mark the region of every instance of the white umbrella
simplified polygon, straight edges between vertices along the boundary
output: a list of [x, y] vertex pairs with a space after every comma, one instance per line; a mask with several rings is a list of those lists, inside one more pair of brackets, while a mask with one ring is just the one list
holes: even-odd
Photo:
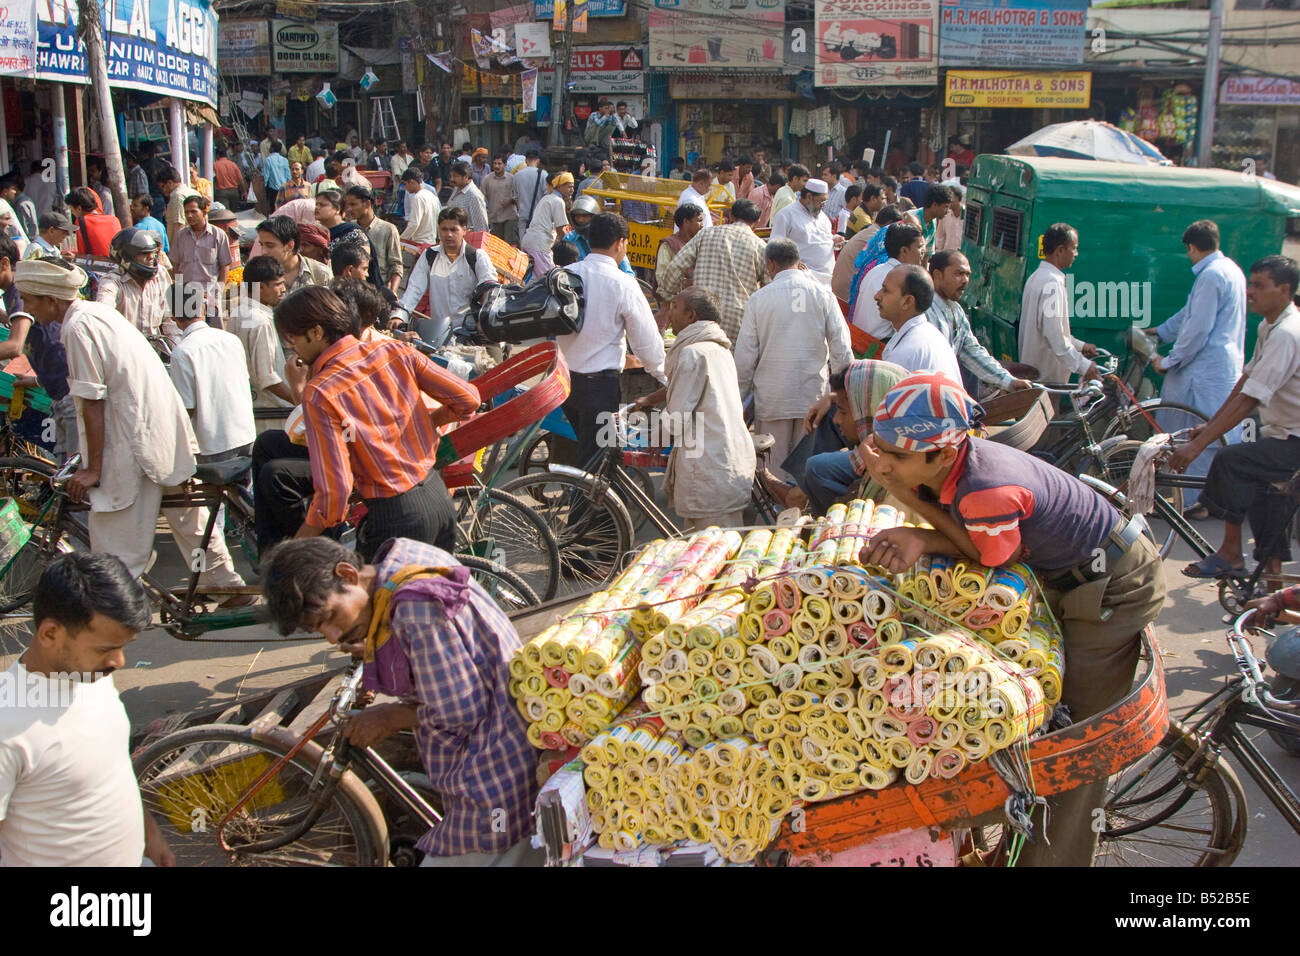
[[1008, 147], [1005, 152], [1014, 155], [1033, 155], [1096, 160], [1148, 165], [1173, 165], [1155, 146], [1137, 136], [1106, 122], [1087, 120], [1049, 125], [1029, 135]]

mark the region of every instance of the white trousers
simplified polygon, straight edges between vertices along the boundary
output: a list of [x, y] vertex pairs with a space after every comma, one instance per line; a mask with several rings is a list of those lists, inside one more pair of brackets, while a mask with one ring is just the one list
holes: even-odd
[[782, 464], [804, 435], [802, 417], [793, 419], [755, 420], [754, 434], [771, 434], [776, 441], [768, 453], [768, 469], [775, 475], [789, 481], [794, 479], [782, 468]]
[[[91, 545], [94, 550], [113, 554], [120, 558], [134, 576], [138, 577], [151, 567], [155, 558], [154, 545], [157, 518], [164, 493], [180, 492], [180, 488], [165, 488], [142, 477], [134, 503], [127, 508], [111, 512], [90, 512], [88, 524]], [[168, 509], [164, 513], [187, 569], [201, 568], [200, 583], [212, 587], [242, 586], [245, 582], [235, 570], [219, 522], [205, 551], [201, 545], [209, 513], [207, 506], [180, 509]]]

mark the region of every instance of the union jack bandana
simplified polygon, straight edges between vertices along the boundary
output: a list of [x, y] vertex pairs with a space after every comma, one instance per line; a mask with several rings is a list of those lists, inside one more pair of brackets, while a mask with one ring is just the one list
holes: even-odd
[[910, 375], [901, 381], [886, 394], [876, 411], [873, 423], [874, 433], [885, 442], [906, 451], [928, 451], [949, 446], [958, 446], [967, 439], [969, 431], [985, 412], [956, 382], [938, 372], [921, 372]]

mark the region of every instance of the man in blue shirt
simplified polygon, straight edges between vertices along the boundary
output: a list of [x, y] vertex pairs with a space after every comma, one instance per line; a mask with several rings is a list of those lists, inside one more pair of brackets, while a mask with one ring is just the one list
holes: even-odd
[[[1182, 237], [1195, 279], [1185, 307], [1154, 330], [1160, 341], [1175, 343], [1168, 356], [1155, 358], [1154, 367], [1166, 377], [1160, 394], [1164, 400], [1187, 405], [1210, 416], [1226, 402], [1243, 371], [1246, 310], [1246, 280], [1242, 270], [1219, 250], [1220, 233], [1215, 221], [1200, 220], [1188, 226]], [[1183, 413], [1167, 413], [1159, 424], [1167, 430], [1178, 430], [1198, 423]], [[1215, 453], [1213, 445], [1188, 467], [1188, 475], [1206, 476]], [[1184, 500], [1192, 517], [1209, 516], [1198, 502], [1199, 489], [1184, 489]], [[1240, 425], [1226, 434], [1230, 444], [1240, 440]]]
[[278, 140], [273, 140], [270, 146], [270, 151], [263, 165], [263, 174], [268, 196], [274, 196], [279, 190], [291, 177], [288, 160], [283, 153], [283, 144]]
[[154, 233], [159, 237], [163, 253], [169, 253], [169, 242], [164, 224], [151, 215], [151, 197], [147, 194], [140, 194], [132, 198], [130, 208], [134, 224], [138, 228], [147, 230]]

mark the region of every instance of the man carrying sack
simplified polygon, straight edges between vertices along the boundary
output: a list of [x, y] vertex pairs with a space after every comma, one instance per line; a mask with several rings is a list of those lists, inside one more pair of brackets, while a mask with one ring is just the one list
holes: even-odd
[[[870, 475], [934, 528], [894, 528], [876, 534], [861, 554], [861, 563], [897, 573], [910, 569], [923, 554], [955, 555], [997, 568], [1023, 562], [1033, 569], [1064, 635], [1066, 655], [1062, 703], [1077, 724], [1116, 704], [1130, 692], [1138, 661], [1141, 631], [1158, 617], [1166, 592], [1161, 558], [1149, 538], [1140, 533], [1138, 519], [1127, 519], [1099, 494], [1071, 475], [1017, 449], [968, 435], [983, 410], [954, 381], [933, 372], [908, 376], [888, 392], [874, 414], [872, 443], [858, 446]], [[1034, 814], [1033, 840], [1020, 855], [1021, 865], [1089, 866], [1099, 838], [1092, 826], [1095, 811], [1105, 803], [1106, 778], [1047, 798], [1047, 815]]]

